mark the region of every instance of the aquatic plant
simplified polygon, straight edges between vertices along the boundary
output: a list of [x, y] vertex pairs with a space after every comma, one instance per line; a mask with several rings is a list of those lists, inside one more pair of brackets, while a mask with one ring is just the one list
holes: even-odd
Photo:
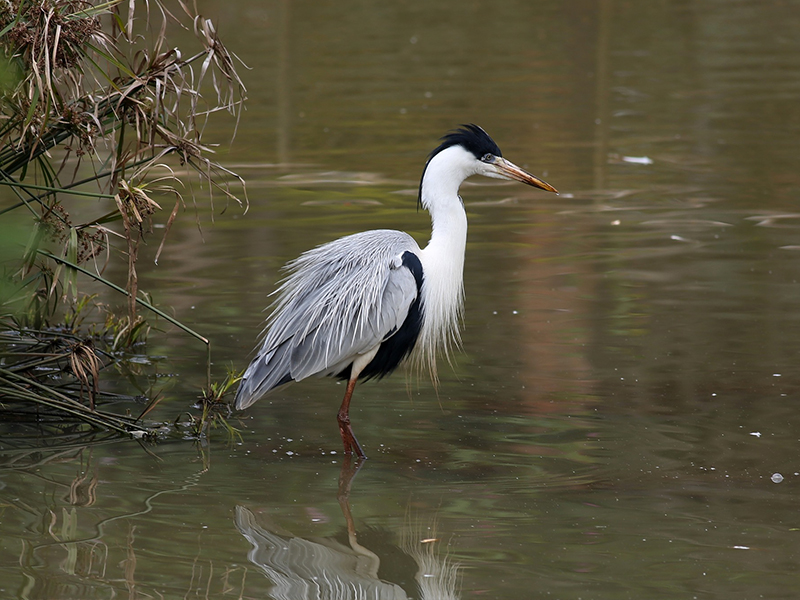
[[[159, 0], [136, 2], [77, 0], [11, 0], [0, 5], [0, 182], [15, 198], [0, 209], [0, 232], [25, 230], [24, 240], [0, 248], [4, 268], [0, 274], [0, 344], [3, 354], [0, 389], [6, 409], [10, 400], [62, 411], [84, 422], [125, 431], [140, 431], [134, 420], [97, 411], [96, 403], [103, 397], [98, 384], [103, 368], [121, 359], [119, 352], [145, 340], [151, 325], [137, 310], [143, 306], [204, 343], [210, 349], [208, 340], [155, 306], [138, 286], [137, 263], [141, 242], [151, 235], [154, 215], [163, 216], [163, 233], [155, 260], [161, 255], [171, 227], [189, 201], [196, 203], [194, 179], [207, 188], [212, 208], [215, 192], [247, 209], [244, 181], [213, 158], [214, 151], [203, 135], [206, 122], [219, 111], [232, 115], [234, 135], [247, 90], [237, 72], [237, 59], [220, 40], [211, 21], [197, 14], [196, 8], [178, 0], [181, 12], [175, 15]], [[79, 282], [88, 276], [127, 298], [127, 315], [107, 315], [104, 325], [85, 326], [95, 298], [79, 292]], [[168, 44], [168, 25], [192, 32], [200, 47], [190, 55]], [[115, 284], [104, 275], [109, 263], [125, 261], [125, 284]], [[173, 203], [169, 214], [161, 207], [166, 201]]]

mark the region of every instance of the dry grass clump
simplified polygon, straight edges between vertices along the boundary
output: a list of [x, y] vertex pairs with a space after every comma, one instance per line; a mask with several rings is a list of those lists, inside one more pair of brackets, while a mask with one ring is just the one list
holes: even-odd
[[[3, 258], [4, 273], [0, 273], [0, 329], [35, 332], [54, 327], [81, 297], [77, 283], [85, 274], [128, 296], [128, 327], [144, 333], [148, 329], [136, 311], [141, 305], [167, 317], [145, 299], [139, 289], [136, 267], [140, 242], [152, 232], [152, 220], [162, 214], [164, 202], [172, 202], [157, 255], [161, 253], [170, 228], [185, 207], [186, 195], [195, 203], [193, 180], [199, 179], [209, 191], [211, 206], [216, 192], [246, 208], [244, 181], [214, 160], [212, 145], [204, 140], [203, 127], [218, 112], [230, 113], [235, 132], [246, 91], [236, 69], [237, 58], [221, 42], [211, 21], [197, 14], [196, 8], [178, 0], [180, 11], [176, 16], [160, 0], [95, 2], [90, 0], [5, 0], [0, 3], [0, 181], [18, 200], [0, 209], [0, 235], [11, 212], [27, 211], [32, 227], [24, 250]], [[93, 344], [81, 338], [64, 367], [79, 383], [79, 397], [88, 399], [93, 411], [101, 361]], [[193, 32], [198, 48], [190, 55], [167, 44], [168, 25]], [[121, 255], [127, 263], [127, 280], [123, 287], [109, 281], [102, 275], [107, 265]], [[39, 391], [48, 384], [34, 379], [27, 383], [18, 378], [0, 383]], [[169, 320], [208, 345], [207, 340], [168, 316]], [[79, 223], [72, 215], [84, 214]]]

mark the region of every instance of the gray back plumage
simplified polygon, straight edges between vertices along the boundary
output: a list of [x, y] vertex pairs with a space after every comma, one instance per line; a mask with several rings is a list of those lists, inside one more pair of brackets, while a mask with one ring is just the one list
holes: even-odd
[[336, 375], [347, 367], [357, 355], [371, 350], [402, 325], [417, 294], [417, 286], [412, 274], [402, 263], [402, 254], [407, 251], [419, 253], [419, 247], [412, 237], [403, 232], [391, 230], [373, 230], [344, 237], [306, 252], [285, 266], [288, 274], [276, 291], [277, 297], [272, 314], [267, 321], [264, 339], [256, 357], [246, 371], [237, 393], [236, 408], [244, 409], [274, 387], [314, 375]]

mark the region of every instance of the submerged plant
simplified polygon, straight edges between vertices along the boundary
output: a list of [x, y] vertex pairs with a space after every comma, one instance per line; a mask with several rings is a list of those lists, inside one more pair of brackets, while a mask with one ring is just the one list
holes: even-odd
[[199, 416], [191, 415], [188, 424], [192, 436], [197, 438], [207, 435], [208, 429], [220, 427], [226, 431], [229, 440], [242, 439], [239, 430], [232, 426], [228, 420], [231, 412], [231, 405], [224, 397], [232, 392], [241, 380], [243, 372], [230, 368], [222, 381], [210, 383], [208, 387], [204, 388], [196, 406], [202, 411]]

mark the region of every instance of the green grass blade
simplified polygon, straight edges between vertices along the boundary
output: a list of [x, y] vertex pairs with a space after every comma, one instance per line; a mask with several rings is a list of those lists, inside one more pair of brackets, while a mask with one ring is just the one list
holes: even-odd
[[[92, 50], [96, 54], [106, 60], [123, 73], [132, 79], [137, 79], [137, 75], [119, 60], [94, 45], [87, 43], [86, 47]], [[86, 57], [99, 69], [101, 68], [88, 56]], [[115, 84], [114, 88], [118, 90], [119, 89]], [[107, 79], [111, 80], [106, 76]]]
[[112, 194], [106, 194], [69, 189], [68, 187], [61, 187], [38, 185], [30, 184], [7, 180], [0, 180], [0, 185], [4, 185], [12, 187], [19, 187], [27, 189], [52, 192], [55, 193], [61, 193], [78, 196], [107, 199], [112, 199], [116, 196]]
[[68, 294], [70, 289], [72, 289], [73, 300], [77, 300], [78, 291], [77, 286], [77, 270], [71, 266], [77, 264], [78, 242], [78, 230], [74, 227], [70, 227], [67, 248], [65, 266], [66, 270], [65, 285], [65, 294]]
[[[72, 264], [64, 258], [56, 256], [49, 252], [39, 249], [38, 253], [66, 266], [69, 266], [86, 275], [87, 275], [120, 293], [130, 298], [129, 292], [123, 288], [107, 280], [101, 276], [75, 264]], [[134, 299], [139, 305], [153, 312], [205, 344], [210, 348], [210, 341], [182, 323], [151, 304], [137, 297]]]

